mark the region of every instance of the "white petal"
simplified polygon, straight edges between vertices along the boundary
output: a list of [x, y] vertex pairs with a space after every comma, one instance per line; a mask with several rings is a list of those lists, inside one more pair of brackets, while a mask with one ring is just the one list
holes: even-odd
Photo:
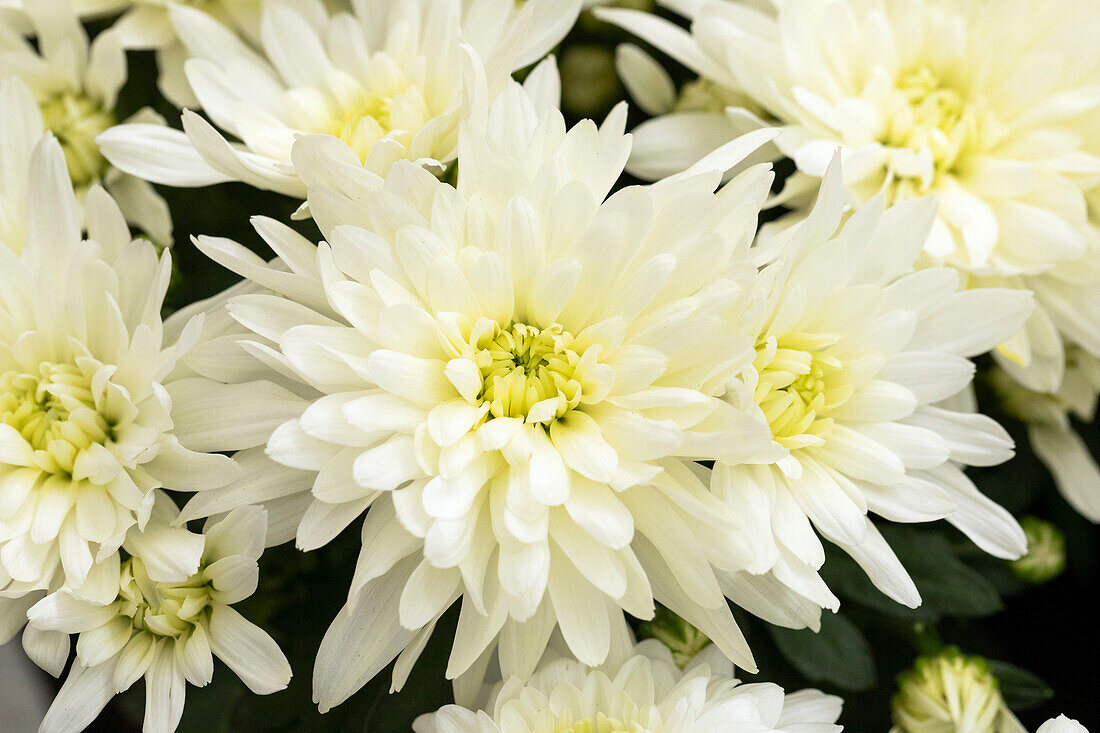
[[116, 126], [99, 135], [96, 140], [105, 158], [119, 170], [152, 182], [171, 186], [192, 187], [207, 186], [234, 180], [229, 176], [214, 169], [199, 154], [183, 132], [161, 125], [137, 123]]
[[1083, 440], [1074, 432], [1057, 426], [1037, 425], [1029, 428], [1029, 439], [1034, 450], [1051, 472], [1062, 495], [1071, 506], [1092, 522], [1100, 522], [1100, 470]]
[[590, 417], [578, 410], [574, 410], [551, 424], [550, 437], [554, 447], [568, 466], [578, 473], [594, 481], [609, 482], [618, 466], [618, 454], [604, 439], [598, 423]]
[[401, 593], [406, 579], [421, 559], [414, 556], [399, 561], [390, 572], [366, 585], [354, 607], [345, 606], [337, 615], [321, 643], [314, 668], [313, 683], [313, 697], [321, 712], [326, 712], [352, 695], [384, 668], [416, 635], [416, 631], [404, 629], [399, 622], [399, 606]]
[[209, 637], [211, 652], [237, 674], [250, 690], [257, 694], [265, 695], [286, 688], [292, 675], [290, 665], [274, 640], [264, 631], [250, 622], [229, 606], [217, 605], [211, 611]]
[[79, 664], [74, 665], [39, 727], [39, 733], [67, 733], [83, 730], [92, 723], [115, 694], [112, 682], [115, 666], [112, 661], [89, 669]]

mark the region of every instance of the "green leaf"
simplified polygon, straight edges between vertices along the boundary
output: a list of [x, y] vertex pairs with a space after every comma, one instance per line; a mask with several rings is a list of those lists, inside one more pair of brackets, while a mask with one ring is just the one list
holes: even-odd
[[827, 682], [844, 689], [858, 691], [869, 689], [875, 685], [876, 675], [871, 646], [858, 629], [844, 617], [834, 614], [824, 613], [821, 620], [821, 631], [817, 633], [807, 629], [796, 630], [769, 626], [773, 639], [780, 651], [791, 664], [808, 679], [815, 682]]
[[1039, 706], [1053, 697], [1053, 691], [1049, 685], [1036, 675], [1026, 670], [1006, 662], [994, 660], [989, 660], [989, 666], [992, 673], [999, 681], [1001, 693], [1008, 707], [1014, 711], [1023, 711], [1030, 710]]
[[911, 621], [937, 621], [944, 616], [978, 617], [991, 615], [1003, 609], [1002, 599], [995, 586], [980, 573], [958, 559], [949, 540], [935, 531], [885, 525], [881, 527], [882, 532], [913, 580], [922, 597], [922, 604], [916, 609], [909, 609], [888, 598], [875, 588], [866, 574], [850, 557], [839, 551], [831, 552], [822, 570], [823, 579], [841, 596], [900, 619]]

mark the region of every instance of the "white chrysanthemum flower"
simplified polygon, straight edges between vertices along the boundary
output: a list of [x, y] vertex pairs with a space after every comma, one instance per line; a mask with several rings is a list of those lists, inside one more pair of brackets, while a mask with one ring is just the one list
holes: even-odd
[[413, 728], [416, 733], [666, 733], [797, 733], [810, 730], [820, 733], [839, 733], [841, 726], [835, 724], [842, 710], [842, 699], [809, 689], [786, 695], [781, 687], [770, 683], [742, 684], [733, 677], [734, 667], [714, 646], [698, 654], [682, 672], [667, 649], [656, 640], [639, 643], [624, 662], [594, 670], [574, 660], [558, 659], [543, 665], [526, 683], [514, 677], [490, 692], [483, 710], [475, 711], [452, 704], [415, 720]]
[[960, 289], [958, 273], [950, 268], [912, 269], [936, 212], [933, 199], [911, 200], [885, 210], [880, 195], [855, 212], [841, 227], [843, 193], [838, 162], [825, 178], [817, 205], [803, 222], [761, 238], [756, 250], [777, 260], [762, 271], [760, 302], [750, 317], [757, 354], [741, 391], [731, 391], [730, 398], [759, 407], [775, 438], [791, 455], [774, 465], [715, 465], [713, 491], [731, 504], [754, 536], [754, 542], [777, 577], [822, 606], [835, 608], [838, 602], [816, 573], [824, 561], [824, 548], [813, 529], [851, 554], [883, 592], [905, 605], [916, 606], [921, 598], [907, 573], [867, 516], [870, 511], [892, 521], [921, 522], [945, 518], [986, 551], [1003, 558], [1016, 558], [1027, 550], [1023, 531], [1009, 513], [983, 495], [963, 473], [963, 465], [996, 465], [1012, 456], [1012, 441], [1002, 428], [984, 415], [956, 412], [936, 404], [968, 389], [975, 370], [968, 358], [980, 354], [1018, 330], [1032, 309], [1029, 292], [1003, 289]]
[[991, 381], [1008, 412], [1026, 424], [1030, 446], [1050, 471], [1061, 494], [1072, 507], [1091, 521], [1100, 523], [1100, 470], [1088, 447], [1073, 427], [1070, 416], [1089, 424], [1095, 419], [1098, 396], [1100, 392], [1100, 360], [1082, 349], [1070, 346], [1067, 351], [1067, 361], [1061, 386], [1055, 394], [1031, 391], [1021, 386], [999, 370], [991, 375]]
[[[82, 241], [77, 205], [59, 142], [49, 135], [38, 144], [28, 162], [21, 241], [0, 243], [0, 614], [4, 641], [22, 625], [24, 610], [43, 593], [64, 583], [91, 600], [102, 599], [102, 565], [114, 554], [131, 526], [144, 524], [153, 505], [153, 489], [162, 486], [191, 489], [219, 487], [234, 478], [237, 466], [227, 457], [189, 451], [180, 441], [204, 425], [200, 407], [174, 400], [171, 392], [189, 384], [175, 362], [196, 341], [203, 319], [162, 324], [160, 311], [171, 273], [170, 256], [157, 257], [154, 246], [144, 239], [132, 240], [120, 210], [102, 188], [91, 186], [86, 199], [87, 240]], [[0, 96], [5, 102], [0, 121], [6, 121], [9, 108], [11, 86], [5, 81]], [[5, 186], [21, 174], [15, 167], [4, 170]]]
[[[821, 611], [767, 576], [742, 578], [751, 553], [736, 514], [709, 494], [704, 470], [691, 459], [776, 460], [783, 455], [762, 422], [719, 399], [726, 385], [755, 355], [741, 316], [756, 270], [745, 258], [772, 175], [757, 168], [715, 194], [720, 170], [608, 195], [630, 150], [621, 105], [600, 130], [590, 121], [568, 130], [550, 98], [541, 115], [523, 90], [513, 84], [481, 119], [462, 128], [457, 190], [410, 162], [397, 163], [379, 189], [358, 164], [354, 151], [329, 136], [306, 136], [295, 146], [295, 163], [312, 185], [309, 205], [328, 242], [318, 248], [273, 221], [256, 222], [283, 264], [269, 267], [235, 243], [205, 237], [197, 243], [209, 256], [273, 292], [231, 299], [229, 312], [253, 334], [228, 338], [202, 358], [219, 381], [232, 381], [227, 364], [240, 361], [241, 347], [294, 383], [294, 391], [309, 401], [267, 441], [268, 468], [259, 454], [241, 455], [245, 476], [265, 474], [255, 486], [248, 480], [193, 498], [183, 513], [189, 518], [223, 511], [234, 502], [265, 502], [313, 485], [296, 539], [303, 550], [322, 546], [370, 507], [349, 600], [320, 647], [314, 693], [323, 710], [339, 703], [404, 650], [395, 675], [399, 687], [441, 614], [460, 597], [463, 605], [447, 675], [459, 676], [498, 646], [505, 675], [529, 676], [556, 625], [580, 660], [598, 665], [625, 636], [623, 611], [648, 619], [655, 598], [698, 627], [742, 667], [753, 663], [724, 597], [754, 597], [790, 625], [813, 625]], [[734, 162], [774, 134], [765, 131], [722, 152]], [[240, 402], [232, 396], [210, 419], [229, 424]]]
[[1035, 733], [1088, 733], [1088, 729], [1076, 720], [1071, 719], [1064, 715], [1060, 715], [1043, 723]]
[[[57, 676], [67, 662], [70, 634], [78, 634], [76, 658], [63, 685], [41, 725], [39, 733], [79, 733], [95, 719], [110, 699], [144, 677], [146, 692], [144, 733], [172, 733], [184, 710], [186, 683], [202, 687], [212, 680], [214, 656], [223, 662], [256, 694], [269, 694], [285, 688], [291, 677], [290, 665], [271, 636], [230, 607], [253, 594], [258, 582], [258, 560], [265, 546], [266, 516], [259, 507], [239, 507], [217, 522], [208, 522], [201, 536], [171, 526], [178, 512], [163, 494], [145, 532], [132, 532], [125, 546], [131, 556], [115, 565], [114, 591], [109, 603], [92, 603], [63, 589], [49, 595], [30, 609], [28, 633], [37, 632], [42, 648], [23, 642], [37, 662], [36, 650], [53, 661], [44, 667]], [[157, 577], [153, 569], [171, 556], [181, 569], [171, 581]], [[63, 643], [51, 644], [57, 635]]]
[[[95, 140], [96, 136], [116, 123], [115, 107], [117, 96], [127, 77], [126, 56], [116, 34], [108, 30], [99, 34], [91, 44], [77, 17], [65, 3], [26, 0], [26, 12], [36, 37], [37, 49], [13, 28], [0, 23], [0, 79], [14, 77], [25, 83], [37, 104], [28, 110], [20, 99], [21, 118], [18, 122], [26, 129], [51, 132], [61, 143], [71, 180], [81, 202], [91, 185], [100, 184], [109, 191], [130, 223], [142, 229], [161, 245], [171, 244], [172, 225], [167, 205], [150, 184], [112, 167], [102, 155]], [[160, 121], [159, 116], [149, 107], [131, 117], [132, 122]], [[10, 88], [4, 104], [15, 104]]]
[[184, 133], [156, 125], [119, 126], [99, 138], [105, 154], [116, 166], [150, 181], [177, 186], [199, 186], [230, 179], [304, 199], [307, 191], [291, 163], [291, 148], [298, 134], [329, 133], [348, 143], [366, 169], [382, 176], [397, 159], [416, 160], [438, 171], [455, 158], [458, 124], [468, 106], [470, 90], [478, 84], [469, 46], [484, 63], [490, 90], [499, 90], [512, 71], [539, 60], [565, 35], [579, 13], [579, 0], [490, 0], [486, 2], [443, 0], [360, 0], [354, 14], [328, 14], [317, 0], [273, 0], [263, 5], [259, 54], [209, 16], [196, 9], [173, 5], [169, 13], [177, 33], [192, 58], [186, 62], [186, 75], [206, 115], [220, 128], [244, 143], [232, 146], [212, 124], [191, 110], [183, 114]]
[[[1099, 254], [1085, 242], [1086, 205], [1081, 189], [1095, 184], [1100, 165], [1094, 134], [1100, 109], [1096, 83], [1100, 60], [1094, 39], [1100, 31], [1100, 7], [1068, 0], [1037, 3], [1026, 0], [923, 0], [907, 3], [878, 0], [772, 0], [768, 11], [730, 0], [668, 4], [692, 18], [690, 33], [652, 15], [626, 11], [603, 11], [603, 17], [632, 31], [729, 92], [747, 94], [783, 131], [775, 145], [797, 165], [786, 199], [815, 189], [837, 147], [842, 150], [847, 194], [859, 204], [882, 191], [888, 203], [933, 194], [942, 202], [925, 250], [930, 260], [955, 266], [998, 285], [1035, 290], [1038, 306], [1025, 329], [998, 350], [997, 358], [1027, 386], [1049, 392], [1057, 388], [1062, 363], [1061, 338], [1063, 334], [1100, 356]], [[748, 109], [730, 106], [722, 110], [664, 115], [640, 126], [631, 169], [642, 175], [656, 175], [685, 167], [721, 142], [762, 121]], [[1083, 299], [1066, 311], [1061, 305], [1088, 276]], [[635, 86], [662, 90], [666, 85], [638, 82]]]
[[990, 672], [987, 661], [983, 657], [965, 656], [952, 646], [935, 655], [918, 658], [913, 669], [899, 676], [899, 691], [892, 702], [894, 724], [890, 733], [1025, 733], [1025, 729], [1008, 708], [999, 690], [999, 682]]

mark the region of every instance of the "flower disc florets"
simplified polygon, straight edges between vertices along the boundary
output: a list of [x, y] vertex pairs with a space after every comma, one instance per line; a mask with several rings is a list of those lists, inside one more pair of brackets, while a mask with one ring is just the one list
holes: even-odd
[[529, 422], [544, 422], [561, 417], [582, 403], [585, 393], [584, 384], [587, 378], [589, 402], [598, 401], [591, 393], [599, 393], [600, 381], [593, 379], [598, 369], [599, 345], [589, 346], [582, 356], [571, 348], [574, 336], [557, 323], [543, 329], [515, 322], [507, 330], [482, 318], [471, 335], [472, 356], [483, 377], [483, 388], [479, 399], [492, 417], [517, 417]]
[[838, 385], [844, 383], [842, 361], [828, 353], [828, 348], [839, 341], [839, 337], [830, 334], [788, 333], [778, 339], [771, 335], [757, 347], [754, 363], [758, 376], [753, 399], [764, 413], [776, 441], [788, 449], [822, 444], [822, 437], [832, 425], [832, 420], [827, 416], [829, 409], [840, 406], [851, 392], [839, 390]]
[[110, 166], [101, 153], [95, 139], [98, 135], [116, 124], [117, 120], [113, 110], [105, 109], [101, 101], [86, 95], [74, 92], [63, 92], [39, 102], [44, 127], [57, 137], [62, 146], [70, 176], [75, 186], [80, 187], [101, 179]]

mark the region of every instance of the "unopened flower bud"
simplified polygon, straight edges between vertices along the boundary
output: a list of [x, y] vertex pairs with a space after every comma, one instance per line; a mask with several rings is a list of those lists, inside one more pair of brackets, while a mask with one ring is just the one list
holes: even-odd
[[890, 733], [1022, 733], [1023, 729], [1007, 707], [1000, 692], [997, 679], [992, 675], [985, 658], [965, 655], [952, 646], [937, 654], [918, 658], [912, 669], [898, 676], [899, 690], [892, 702], [894, 726]]
[[1012, 570], [1018, 577], [1030, 583], [1040, 584], [1049, 581], [1061, 574], [1065, 567], [1066, 562], [1065, 539], [1059, 529], [1049, 522], [1029, 516], [1021, 519], [1020, 523], [1026, 534], [1028, 545], [1027, 554], [1011, 563]]

